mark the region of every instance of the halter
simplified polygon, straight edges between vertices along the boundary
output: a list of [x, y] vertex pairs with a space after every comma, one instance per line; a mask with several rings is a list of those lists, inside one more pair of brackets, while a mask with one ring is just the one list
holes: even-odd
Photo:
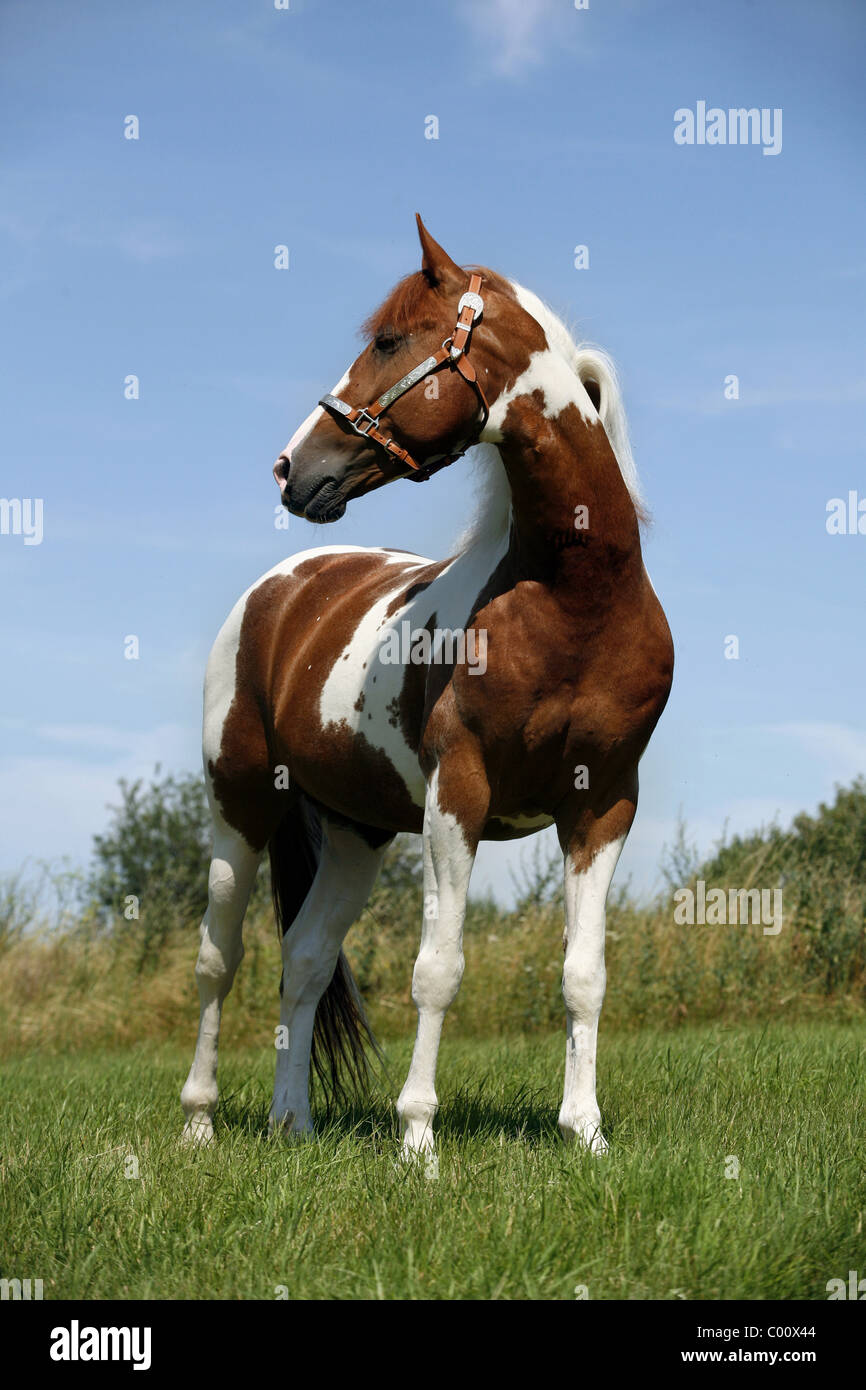
[[459, 299], [457, 321], [452, 336], [444, 341], [440, 350], [416, 366], [368, 407], [353, 407], [333, 394], [325, 394], [318, 403], [343, 418], [358, 435], [371, 440], [412, 470], [407, 476], [407, 481], [422, 482], [463, 455], [475, 440], [470, 438], [450, 455], [435, 455], [421, 465], [390, 437], [386, 437], [379, 428], [379, 417], [391, 404], [424, 378], [446, 365], [460, 374], [474, 389], [481, 403], [482, 419], [475, 438], [481, 433], [488, 419], [489, 407], [475, 370], [468, 358], [470, 338], [474, 324], [482, 315], [484, 304], [479, 292], [482, 281], [481, 275], [471, 274], [468, 290]]

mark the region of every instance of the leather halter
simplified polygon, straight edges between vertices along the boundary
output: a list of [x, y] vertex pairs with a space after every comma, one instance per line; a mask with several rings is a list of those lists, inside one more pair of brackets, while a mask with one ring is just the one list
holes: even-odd
[[[318, 403], [344, 419], [358, 435], [371, 440], [413, 471], [405, 476], [414, 483], [424, 481], [463, 455], [484, 428], [489, 415], [489, 407], [474, 367], [468, 357], [472, 328], [482, 314], [484, 306], [480, 292], [482, 277], [472, 273], [468, 289], [459, 300], [457, 321], [452, 336], [444, 341], [440, 349], [415, 367], [367, 407], [353, 407], [333, 394], [325, 394]], [[434, 456], [421, 464], [379, 429], [379, 417], [393, 402], [422, 380], [445, 365], [456, 371], [473, 387], [481, 403], [482, 417], [475, 439], [469, 439], [451, 454]]]

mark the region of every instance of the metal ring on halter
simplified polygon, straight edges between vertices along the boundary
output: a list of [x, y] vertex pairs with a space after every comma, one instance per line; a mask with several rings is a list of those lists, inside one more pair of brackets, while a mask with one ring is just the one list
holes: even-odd
[[448, 353], [448, 359], [453, 362], [457, 360], [462, 355], [464, 350], [460, 348], [455, 348], [453, 341], [453, 336], [449, 336], [442, 344], [442, 350]]

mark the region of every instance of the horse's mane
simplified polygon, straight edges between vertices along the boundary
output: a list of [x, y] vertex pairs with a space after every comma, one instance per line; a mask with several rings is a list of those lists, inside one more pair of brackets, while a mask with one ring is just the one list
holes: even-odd
[[[509, 282], [523, 308], [539, 322], [543, 329], [549, 346], [566, 360], [584, 387], [592, 388], [590, 398], [598, 412], [640, 522], [647, 523], [648, 516], [630, 444], [627, 421], [617, 372], [611, 357], [600, 348], [588, 342], [577, 342], [562, 320], [532, 292], [515, 282]], [[467, 457], [474, 466], [478, 504], [475, 517], [457, 541], [460, 551], [479, 544], [494, 543], [508, 534], [510, 523], [510, 489], [498, 449], [493, 445], [481, 444], [468, 451]]]

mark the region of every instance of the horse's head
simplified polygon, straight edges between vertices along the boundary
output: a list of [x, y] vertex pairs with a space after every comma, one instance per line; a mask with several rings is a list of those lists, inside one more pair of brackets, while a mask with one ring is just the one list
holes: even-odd
[[421, 270], [403, 280], [363, 327], [367, 345], [335, 387], [300, 426], [273, 467], [284, 505], [292, 512], [318, 522], [334, 521], [343, 515], [347, 502], [395, 479], [427, 476], [476, 441], [487, 420], [488, 408], [502, 384], [502, 364], [512, 351], [516, 319], [526, 319], [508, 282], [488, 270], [470, 276], [432, 239], [418, 216], [417, 222], [423, 255]]

